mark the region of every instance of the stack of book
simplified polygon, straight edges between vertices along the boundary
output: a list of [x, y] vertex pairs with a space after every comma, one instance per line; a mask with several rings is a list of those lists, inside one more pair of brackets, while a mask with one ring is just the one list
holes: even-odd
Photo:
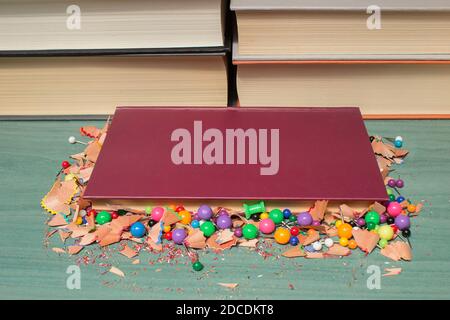
[[101, 115], [112, 114], [118, 105], [148, 106], [227, 106], [228, 99], [226, 53], [229, 49], [224, 44], [226, 8], [229, 2], [220, 0], [126, 0], [79, 0], [75, 2], [67, 0], [26, 1], [22, 0], [0, 0], [0, 116], [91, 115]]
[[361, 107], [363, 114], [369, 117], [442, 117], [450, 114], [450, 2], [445, 0], [422, 1], [418, 0], [379, 0], [375, 2], [367, 0], [288, 0], [284, 1], [268, 0], [231, 0], [231, 8], [236, 14], [237, 26], [233, 43], [233, 62], [237, 67], [237, 91], [239, 105], [244, 107], [261, 106], [328, 106], [351, 105]]

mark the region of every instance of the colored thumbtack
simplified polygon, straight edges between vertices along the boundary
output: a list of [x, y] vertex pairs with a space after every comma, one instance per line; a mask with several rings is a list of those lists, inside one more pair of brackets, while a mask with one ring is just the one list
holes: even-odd
[[292, 237], [294, 237], [298, 236], [300, 232], [300, 228], [296, 226], [291, 226], [287, 223], [283, 221], [281, 224], [282, 226], [288, 229]]
[[403, 137], [401, 136], [396, 136], [395, 138], [389, 137], [382, 137], [392, 143], [399, 142], [403, 143]]
[[198, 259], [198, 255], [196, 252], [192, 252], [186, 244], [184, 240], [182, 243], [184, 246], [187, 252], [187, 254], [191, 261], [193, 270], [197, 271], [201, 271], [204, 267], [204, 266]]
[[399, 232], [397, 235], [397, 236], [401, 238], [404, 242], [406, 237], [406, 243], [407, 241], [409, 245], [412, 250], [412, 246], [410, 241], [409, 238], [411, 234], [411, 233], [409, 229], [406, 229], [401, 232], [402, 235], [401, 236]]
[[72, 165], [67, 161], [62, 161], [61, 163], [61, 167], [64, 169], [66, 169], [70, 167]]
[[400, 178], [396, 180], [394, 179], [389, 179], [387, 185], [395, 191], [399, 196], [401, 195], [397, 188], [401, 188], [400, 189], [404, 187], [404, 181]]
[[261, 202], [251, 205], [247, 204], [243, 204], [244, 212], [245, 212], [245, 216], [248, 220], [253, 214], [265, 212], [266, 210], [265, 205], [263, 201], [259, 201]]
[[81, 141], [75, 140], [77, 139], [73, 136], [71, 136], [68, 138], [68, 142], [71, 144], [75, 144], [78, 143], [80, 144], [87, 145], [87, 143]]
[[334, 244], [334, 242], [332, 238], [327, 238], [323, 240], [325, 241], [324, 242], [325, 246], [329, 248], [333, 246]]
[[316, 241], [312, 243], [313, 249], [316, 251], [321, 251], [322, 249], [322, 243], [320, 241]]

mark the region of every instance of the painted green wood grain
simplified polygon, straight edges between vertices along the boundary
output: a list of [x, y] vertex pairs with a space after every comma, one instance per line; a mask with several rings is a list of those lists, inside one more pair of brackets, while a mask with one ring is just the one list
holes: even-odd
[[[111, 274], [101, 275], [99, 266], [82, 266], [81, 290], [67, 290], [66, 285], [66, 269], [75, 259], [57, 254], [43, 247], [44, 223], [46, 217], [39, 206], [39, 202], [50, 186], [61, 161], [69, 154], [77, 152], [81, 147], [67, 144], [67, 136], [76, 134], [80, 125], [87, 121], [0, 121], [0, 298], [63, 299], [121, 298], [130, 299], [231, 299], [239, 298], [260, 299], [370, 299], [385, 298], [418, 299], [450, 298], [450, 121], [367, 121], [368, 132], [388, 136], [403, 135], [411, 154], [403, 165], [397, 167], [399, 173], [406, 182], [405, 194], [413, 200], [426, 200], [428, 204], [422, 215], [414, 221], [412, 242], [413, 246], [414, 261], [393, 263], [376, 252], [366, 257], [361, 254], [354, 254], [349, 258], [324, 260], [286, 259], [264, 259], [257, 254], [246, 249], [234, 249], [221, 255], [210, 253], [201, 253], [201, 259], [209, 272], [195, 273], [180, 259], [178, 265], [157, 264], [152, 266], [146, 263], [151, 257], [148, 253], [141, 254], [141, 265], [132, 265], [128, 259], [114, 252], [110, 260], [128, 275], [123, 279]], [[381, 290], [369, 290], [366, 286], [366, 267], [373, 264], [382, 268], [396, 266], [404, 268], [401, 275], [382, 279]], [[239, 282], [238, 290], [230, 291], [217, 285], [218, 282]], [[53, 246], [62, 246], [57, 236], [52, 241]], [[99, 121], [90, 124], [101, 125]]]

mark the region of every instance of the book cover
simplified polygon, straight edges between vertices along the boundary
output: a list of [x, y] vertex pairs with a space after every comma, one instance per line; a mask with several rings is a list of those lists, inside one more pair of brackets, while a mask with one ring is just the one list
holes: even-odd
[[324, 108], [224, 108], [142, 108], [122, 107], [117, 109], [85, 194], [85, 198], [94, 200], [121, 199], [127, 200], [164, 199], [245, 200], [249, 199], [276, 200], [342, 200], [381, 201], [387, 199], [386, 192], [359, 109], [352, 107]]

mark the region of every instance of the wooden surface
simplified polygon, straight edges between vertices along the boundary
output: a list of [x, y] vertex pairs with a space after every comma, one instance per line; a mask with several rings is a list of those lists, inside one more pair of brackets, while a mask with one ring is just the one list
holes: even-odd
[[[200, 257], [205, 266], [205, 272], [194, 273], [184, 257], [177, 260], [177, 264], [171, 265], [164, 263], [148, 264], [149, 260], [156, 260], [155, 256], [148, 253], [140, 254], [141, 264], [134, 265], [126, 258], [113, 251], [109, 259], [98, 260], [96, 264], [81, 266], [81, 290], [70, 290], [66, 288], [66, 268], [75, 262], [75, 258], [57, 254], [43, 246], [46, 216], [39, 206], [40, 199], [48, 190], [62, 160], [81, 149], [79, 145], [74, 146], [67, 143], [67, 136], [76, 135], [80, 126], [88, 121], [0, 121], [0, 298], [63, 299], [121, 298], [130, 299], [379, 299], [435, 299], [450, 298], [450, 253], [449, 246], [450, 224], [450, 121], [367, 121], [369, 133], [392, 137], [401, 134], [404, 138], [406, 147], [411, 150], [411, 154], [403, 165], [397, 167], [397, 171], [405, 181], [405, 195], [412, 200], [427, 200], [427, 205], [422, 215], [413, 221], [412, 236], [414, 262], [390, 262], [376, 251], [367, 257], [359, 253], [343, 259], [315, 260], [276, 258], [264, 259], [259, 255], [246, 249], [233, 249], [221, 255], [213, 253], [201, 253]], [[368, 276], [366, 272], [368, 265], [376, 265], [382, 269], [395, 266], [403, 268], [403, 273], [393, 277], [381, 277], [381, 290], [369, 290], [365, 284]], [[109, 273], [101, 274], [104, 269], [98, 266], [99, 262], [111, 263], [126, 273], [123, 279]], [[233, 291], [219, 286], [219, 282], [238, 283], [239, 287]], [[51, 241], [50, 246], [63, 246], [57, 235]], [[98, 126], [102, 122], [88, 122]]]

